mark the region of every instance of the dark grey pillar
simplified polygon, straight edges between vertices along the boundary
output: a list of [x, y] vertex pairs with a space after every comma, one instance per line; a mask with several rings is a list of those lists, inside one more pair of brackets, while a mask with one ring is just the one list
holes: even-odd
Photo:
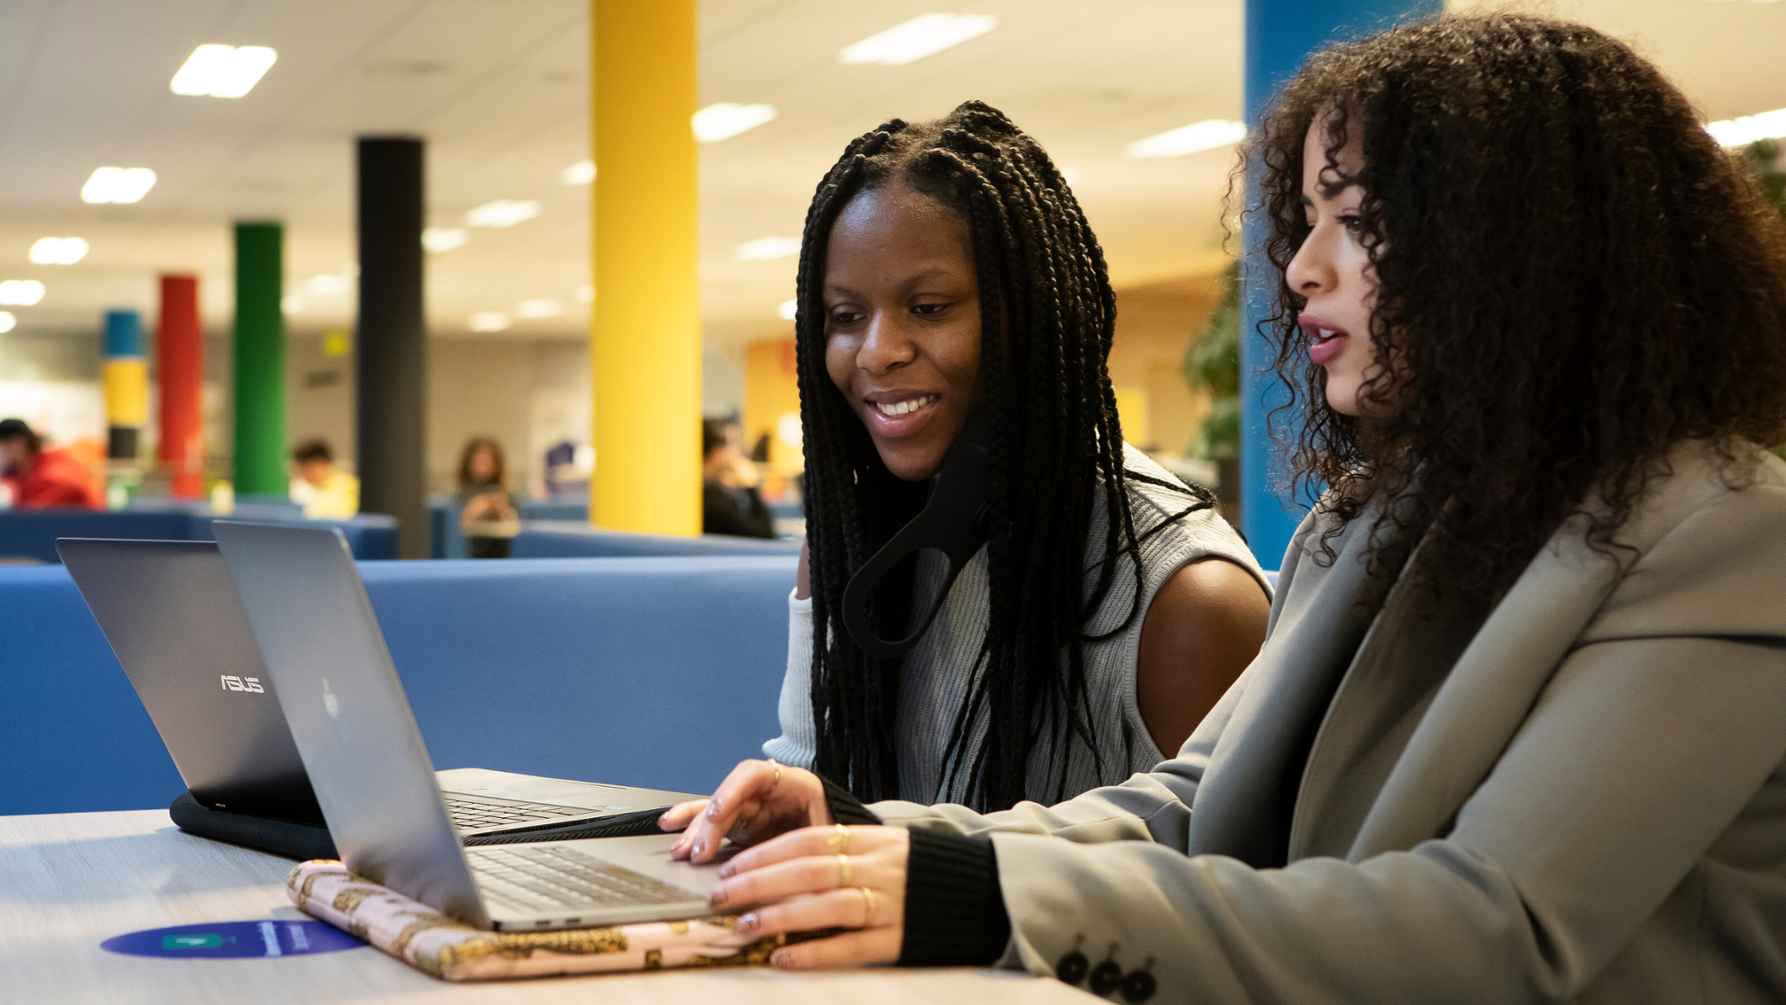
[[426, 492], [426, 335], [423, 292], [424, 142], [413, 138], [361, 138], [357, 145], [357, 216], [360, 269], [356, 345], [357, 459], [363, 512], [393, 514], [399, 521], [399, 556], [410, 560], [429, 556]]

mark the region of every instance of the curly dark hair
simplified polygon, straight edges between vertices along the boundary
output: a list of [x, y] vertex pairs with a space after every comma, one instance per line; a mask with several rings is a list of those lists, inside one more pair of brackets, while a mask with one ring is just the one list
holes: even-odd
[[[1321, 559], [1333, 561], [1332, 538], [1374, 498], [1382, 514], [1371, 531], [1371, 571], [1393, 578], [1422, 534], [1434, 538], [1413, 573], [1437, 588], [1441, 567], [1465, 591], [1489, 598], [1503, 592], [1563, 520], [1579, 514], [1594, 550], [1613, 559], [1629, 553], [1614, 540], [1653, 479], [1666, 474], [1669, 448], [1686, 439], [1710, 440], [1732, 486], [1743, 480], [1751, 443], [1776, 443], [1786, 427], [1786, 233], [1753, 184], [1706, 132], [1686, 98], [1628, 46], [1586, 26], [1527, 16], [1442, 16], [1320, 51], [1288, 82], [1244, 152], [1262, 178], [1251, 212], [1262, 220], [1277, 290], [1272, 312], [1258, 327], [1276, 345], [1274, 368], [1304, 420], [1293, 458], [1299, 488], [1326, 484], [1318, 509], [1334, 517], [1321, 540]], [[1362, 187], [1361, 238], [1377, 283], [1370, 338], [1381, 365], [1359, 392], [1384, 418], [1342, 416], [1325, 402], [1325, 370], [1310, 363], [1296, 316], [1303, 303], [1283, 275], [1309, 231], [1301, 201], [1305, 135], [1321, 122], [1328, 170]], [[1349, 140], [1362, 141], [1362, 167], [1351, 176], [1339, 164]]]
[[[998, 110], [972, 100], [939, 121], [915, 125], [895, 118], [851, 142], [820, 183], [808, 213], [798, 270], [796, 340], [804, 447], [814, 629], [811, 700], [818, 734], [816, 769], [870, 800], [899, 794], [894, 734], [902, 663], [871, 658], [841, 628], [842, 593], [852, 574], [922, 505], [924, 486], [900, 482], [882, 464], [860, 420], [831, 382], [825, 366], [824, 250], [836, 217], [858, 192], [902, 183], [954, 210], [967, 223], [980, 290], [982, 402], [993, 438], [988, 556], [989, 624], [972, 687], [958, 710], [940, 785], [965, 781], [965, 801], [980, 808], [1003, 808], [1023, 798], [1061, 798], [1072, 756], [1098, 757], [1084, 671], [1085, 644], [1120, 633], [1138, 617], [1136, 608], [1110, 634], [1087, 637], [1083, 625], [1102, 605], [1118, 575], [1133, 573], [1138, 606], [1142, 573], [1139, 561], [1085, 564], [1094, 498], [1101, 493], [1108, 513], [1100, 555], [1138, 554], [1138, 541], [1214, 501], [1205, 490], [1191, 490], [1186, 509], [1137, 533], [1124, 480], [1154, 481], [1123, 466], [1123, 438], [1106, 362], [1114, 336], [1116, 303], [1102, 250], [1061, 174], [1041, 147]], [[909, 582], [886, 587], [874, 616], [895, 638], [909, 630]], [[1056, 775], [1028, 779], [1030, 753], [1046, 742]], [[984, 713], [989, 729], [977, 750], [966, 750], [969, 726]]]

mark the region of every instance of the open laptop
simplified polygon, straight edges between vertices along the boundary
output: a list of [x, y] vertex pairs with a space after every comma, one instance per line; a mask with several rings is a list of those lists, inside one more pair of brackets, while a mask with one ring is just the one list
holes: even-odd
[[452, 829], [428, 754], [353, 559], [340, 532], [332, 528], [281, 527], [221, 522], [213, 528], [290, 729], [341, 857], [350, 870], [482, 929], [529, 930], [687, 918], [707, 913], [718, 870], [669, 860], [674, 834], [463, 848]]
[[[222, 556], [214, 542], [61, 539], [57, 550], [154, 724], [194, 801], [207, 809], [320, 828], [324, 819]], [[440, 772], [445, 797], [455, 826], [467, 836], [550, 823], [569, 823], [666, 805], [689, 797], [682, 794], [471, 769]], [[278, 841], [278, 827], [260, 831], [267, 840]], [[240, 831], [204, 835], [238, 840]]]

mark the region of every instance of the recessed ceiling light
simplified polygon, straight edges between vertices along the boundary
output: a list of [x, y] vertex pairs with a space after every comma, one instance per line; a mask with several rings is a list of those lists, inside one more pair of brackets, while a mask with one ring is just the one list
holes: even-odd
[[562, 313], [562, 306], [557, 300], [547, 299], [530, 299], [521, 302], [517, 307], [516, 313], [519, 318], [526, 319], [540, 319], [554, 317]]
[[595, 291], [592, 285], [586, 284], [580, 286], [577, 295], [579, 301], [586, 304], [594, 302], [595, 296]]
[[311, 277], [304, 283], [304, 291], [310, 295], [321, 296], [336, 296], [345, 293], [349, 282], [341, 276], [336, 274], [319, 274]]
[[89, 243], [80, 237], [45, 237], [35, 241], [28, 252], [31, 263], [42, 265], [67, 266], [74, 265], [83, 259], [89, 251]]
[[787, 237], [765, 237], [741, 244], [736, 251], [737, 259], [745, 262], [778, 260], [798, 255], [801, 249], [802, 243], [800, 239]]
[[467, 214], [466, 221], [470, 226], [488, 228], [507, 228], [537, 217], [541, 211], [540, 202], [527, 200], [495, 200], [476, 207]]
[[239, 99], [249, 93], [277, 60], [276, 50], [263, 46], [236, 46], [220, 44], [204, 44], [196, 47], [170, 81], [170, 90], [176, 95]]
[[697, 111], [692, 118], [693, 131], [698, 142], [705, 143], [719, 142], [736, 136], [774, 120], [778, 114], [775, 106], [768, 104], [751, 104], [717, 103]]
[[474, 332], [487, 333], [501, 332], [510, 328], [510, 319], [504, 314], [497, 312], [479, 312], [472, 315], [469, 324], [470, 330]]
[[584, 160], [571, 165], [563, 169], [560, 174], [561, 181], [566, 185], [573, 186], [582, 186], [592, 184], [597, 175], [597, 168], [592, 160]]
[[0, 305], [9, 306], [34, 306], [41, 302], [46, 292], [44, 284], [36, 280], [0, 280]]
[[5, 334], [14, 330], [16, 326], [16, 318], [11, 312], [0, 311], [0, 334]]
[[468, 240], [468, 233], [463, 228], [444, 228], [435, 227], [424, 229], [421, 236], [421, 242], [424, 249], [431, 253], [443, 253], [452, 251], [466, 244]]
[[1720, 145], [1727, 148], [1745, 146], [1764, 139], [1786, 138], [1786, 107], [1752, 115], [1707, 123], [1705, 127]]
[[780, 315], [782, 319], [792, 321], [796, 319], [797, 315], [798, 303], [797, 299], [788, 299], [780, 304]]
[[104, 166], [95, 170], [83, 186], [81, 193], [82, 201], [91, 204], [133, 204], [141, 200], [156, 183], [157, 177], [153, 170], [143, 167]]
[[1232, 120], [1212, 120], [1198, 122], [1139, 140], [1128, 145], [1125, 151], [1130, 158], [1156, 158], [1179, 157], [1233, 145], [1246, 137], [1247, 131], [1245, 123]]
[[939, 13], [919, 16], [848, 46], [840, 52], [840, 60], [845, 63], [866, 63], [893, 66], [908, 64], [953, 47], [992, 31], [999, 24], [996, 17], [984, 15], [946, 14]]

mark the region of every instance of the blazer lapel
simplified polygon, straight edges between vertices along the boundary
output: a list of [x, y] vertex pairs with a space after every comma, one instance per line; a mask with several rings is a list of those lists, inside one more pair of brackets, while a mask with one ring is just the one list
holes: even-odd
[[1421, 841], [1446, 833], [1460, 808], [1484, 780], [1525, 719], [1550, 678], [1618, 583], [1618, 571], [1613, 563], [1584, 549], [1578, 531], [1568, 538], [1561, 533], [1541, 551], [1475, 633], [1447, 673], [1356, 832], [1347, 856], [1356, 860], [1389, 850], [1410, 848]]
[[1370, 616], [1358, 604], [1369, 578], [1361, 558], [1369, 520], [1355, 520], [1335, 543], [1338, 554], [1332, 565], [1322, 569], [1307, 552], [1297, 556], [1297, 569], [1280, 601], [1275, 630], [1248, 671], [1252, 680], [1212, 753], [1210, 770], [1198, 788], [1187, 847], [1190, 854], [1221, 853], [1261, 867], [1282, 864], [1289, 826], [1286, 787], [1295, 785], [1296, 762], [1311, 728], [1327, 708], [1336, 681], [1364, 633]]

